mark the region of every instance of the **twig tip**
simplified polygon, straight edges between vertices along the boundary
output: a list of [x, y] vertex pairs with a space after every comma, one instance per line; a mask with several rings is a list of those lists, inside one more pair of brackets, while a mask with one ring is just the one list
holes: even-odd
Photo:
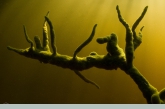
[[142, 26], [140, 30], [141, 32], [143, 30], [144, 26]]
[[117, 11], [119, 8], [118, 4], [116, 7]]

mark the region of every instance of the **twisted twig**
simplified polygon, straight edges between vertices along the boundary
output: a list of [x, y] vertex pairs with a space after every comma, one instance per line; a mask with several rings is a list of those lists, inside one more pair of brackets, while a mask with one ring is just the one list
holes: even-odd
[[112, 34], [108, 36], [96, 38], [98, 39], [96, 41], [100, 44], [107, 43], [106, 50], [107, 48], [108, 53], [112, 56], [121, 56], [119, 55], [123, 54], [123, 49], [119, 47], [118, 42], [118, 38], [116, 34], [112, 33]]

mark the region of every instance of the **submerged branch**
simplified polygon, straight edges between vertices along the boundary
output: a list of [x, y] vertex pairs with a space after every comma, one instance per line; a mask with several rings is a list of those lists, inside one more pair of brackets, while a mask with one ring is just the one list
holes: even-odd
[[[97, 42], [100, 44], [107, 43], [107, 47], [106, 48], [108, 53], [105, 55], [100, 55], [95, 52], [90, 52], [89, 56], [83, 57], [78, 57], [77, 55], [86, 45], [90, 43], [93, 38], [95, 34], [95, 30], [97, 25], [98, 24], [94, 25], [92, 32], [88, 39], [79, 46], [75, 51], [73, 57], [66, 55], [64, 55], [57, 53], [57, 49], [55, 45], [55, 35], [53, 25], [49, 18], [48, 17], [48, 13], [47, 15], [44, 22], [43, 29], [43, 47], [42, 45], [39, 37], [37, 36], [34, 37], [36, 48], [35, 48], [33, 43], [29, 37], [28, 37], [25, 26], [24, 27], [25, 39], [26, 37], [27, 42], [31, 44], [30, 48], [24, 49], [19, 49], [8, 46], [8, 49], [26, 57], [39, 60], [40, 62], [47, 63], [62, 67], [63, 68], [67, 68], [72, 70], [82, 79], [86, 82], [92, 84], [98, 88], [100, 87], [97, 84], [83, 76], [79, 71], [85, 70], [90, 68], [93, 67], [100, 68], [108, 70], [113, 70], [119, 68], [122, 70], [131, 77], [138, 86], [141, 91], [146, 99], [148, 104], [149, 103], [164, 103], [165, 97], [165, 88], [158, 92], [156, 88], [151, 85], [147, 80], [138, 70], [133, 64], [134, 54], [134, 50], [140, 45], [142, 37], [142, 31], [143, 27], [140, 29], [139, 36], [136, 36], [136, 34], [135, 30], [137, 26], [144, 16], [146, 12], [148, 7], [147, 8], [146, 6], [141, 15], [136, 21], [133, 25], [132, 30], [131, 30], [129, 25], [128, 24], [124, 19], [122, 16], [118, 5], [116, 8], [118, 15], [119, 20], [124, 26], [126, 30], [126, 39], [125, 54], [123, 50], [123, 49], [119, 47], [118, 42], [118, 37], [113, 32], [111, 35], [104, 37], [97, 38]], [[49, 47], [49, 43], [47, 27], [46, 22], [47, 22], [50, 28], [50, 34], [51, 46], [53, 50], [53, 52], [50, 51]]]

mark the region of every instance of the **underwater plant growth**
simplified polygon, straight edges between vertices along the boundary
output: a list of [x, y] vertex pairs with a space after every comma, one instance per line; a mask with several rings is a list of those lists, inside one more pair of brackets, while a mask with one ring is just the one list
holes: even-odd
[[[108, 70], [113, 70], [119, 68], [125, 72], [125, 73], [131, 77], [138, 86], [147, 102], [148, 103], [165, 103], [165, 88], [160, 91], [159, 91], [147, 81], [147, 80], [138, 70], [133, 64], [134, 56], [135, 58], [134, 53], [137, 48], [142, 42], [142, 33], [143, 27], [141, 28], [139, 33], [137, 34], [135, 30], [136, 28], [147, 12], [148, 6], [145, 7], [142, 13], [138, 19], [135, 22], [131, 28], [129, 24], [125, 21], [121, 14], [119, 7], [120, 6], [116, 6], [116, 9], [118, 14], [118, 18], [119, 20], [125, 28], [126, 30], [126, 37], [125, 42], [126, 40], [125, 50], [122, 49], [118, 44], [118, 38], [116, 34], [114, 33], [108, 36], [103, 37], [99, 37], [96, 41], [100, 44], [106, 43], [107, 44], [106, 49], [108, 53], [104, 55], [100, 55], [95, 52], [90, 52], [89, 56], [83, 57], [78, 57], [77, 54], [87, 45], [91, 42], [95, 34], [97, 24], [94, 25], [92, 32], [88, 39], [81, 44], [75, 51], [73, 55], [74, 56], [63, 55], [59, 53], [58, 53], [55, 40], [55, 34], [52, 22], [51, 21], [48, 17], [49, 11], [45, 17], [45, 20], [43, 26], [43, 40], [42, 45], [40, 39], [37, 35], [34, 38], [35, 43], [29, 38], [25, 27], [24, 25], [24, 29], [25, 37], [28, 43], [30, 43], [30, 47], [25, 49], [19, 49], [8, 46], [7, 48], [21, 55], [31, 58], [36, 59], [43, 63], [47, 63], [66, 68], [73, 70], [78, 76], [86, 82], [91, 84], [99, 88], [99, 86], [94, 82], [88, 79], [79, 72], [92, 67], [100, 68]], [[49, 45], [49, 41], [47, 24], [49, 25], [50, 31], [50, 37], [51, 43], [50, 41], [50, 48]], [[50, 49], [51, 46], [52, 52]], [[36, 46], [33, 45], [35, 44]]]

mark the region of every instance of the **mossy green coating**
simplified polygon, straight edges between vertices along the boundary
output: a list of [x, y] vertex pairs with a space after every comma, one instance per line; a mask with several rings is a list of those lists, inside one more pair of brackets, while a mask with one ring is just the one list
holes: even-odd
[[[95, 32], [96, 24], [94, 27], [92, 33], [89, 38], [76, 49], [73, 56], [63, 55], [59, 53], [57, 53], [57, 49], [55, 45], [55, 35], [52, 23], [48, 17], [45, 17], [46, 21], [44, 22], [43, 29], [43, 46], [41, 43], [39, 37], [35, 37], [35, 39], [36, 49], [33, 44], [33, 43], [26, 33], [26, 29], [24, 25], [24, 27], [25, 37], [28, 43], [32, 44], [29, 48], [23, 49], [19, 49], [8, 46], [7, 48], [21, 55], [25, 56], [29, 58], [36, 59], [43, 63], [47, 63], [55, 65], [63, 68], [67, 68], [72, 70], [82, 79], [86, 82], [94, 85], [98, 88], [100, 87], [94, 82], [88, 79], [82, 75], [79, 71], [82, 71], [88, 69], [92, 67], [101, 68], [99, 69], [113, 70], [119, 68], [122, 70], [132, 78], [142, 93], [148, 104], [149, 103], [164, 103], [165, 97], [165, 88], [160, 91], [156, 91], [158, 90], [147, 81], [147, 80], [138, 70], [133, 64], [134, 56], [135, 49], [141, 44], [142, 40], [142, 31], [143, 27], [142, 27], [138, 36], [136, 34], [135, 30], [138, 25], [143, 18], [146, 12], [147, 12], [148, 6], [144, 8], [144, 9], [141, 15], [136, 21], [133, 25], [132, 30], [130, 27], [126, 21], [125, 21], [120, 12], [119, 7], [119, 6], [116, 7], [117, 11], [119, 20], [124, 26], [126, 30], [126, 40], [125, 53], [123, 49], [119, 47], [118, 42], [118, 37], [113, 33], [110, 35], [105, 37], [101, 37], [97, 38], [97, 42], [100, 44], [107, 43], [107, 54], [103, 55], [100, 55], [93, 51], [88, 56], [84, 57], [78, 57], [77, 55], [81, 50], [84, 47], [93, 39]], [[53, 52], [50, 51], [48, 37], [46, 22], [47, 22], [50, 28], [51, 42], [51, 47], [53, 50]]]

